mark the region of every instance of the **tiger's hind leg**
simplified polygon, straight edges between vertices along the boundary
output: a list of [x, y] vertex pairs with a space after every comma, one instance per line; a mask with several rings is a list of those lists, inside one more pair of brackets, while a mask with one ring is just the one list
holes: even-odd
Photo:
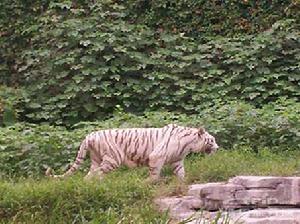
[[101, 152], [99, 148], [94, 148], [90, 150], [90, 158], [91, 162], [90, 169], [88, 173], [84, 178], [85, 180], [89, 180], [93, 178], [96, 174], [95, 172], [100, 166], [103, 160], [102, 156], [100, 152]]
[[103, 179], [103, 178], [105, 174], [110, 172], [117, 168], [121, 165], [121, 162], [119, 162], [116, 160], [108, 156], [104, 156], [103, 159], [103, 160], [100, 165], [88, 173], [90, 174], [87, 175], [87, 179], [94, 178], [96, 178], [100, 180]]
[[92, 163], [90, 169], [88, 173], [84, 178], [85, 180], [89, 180], [96, 176], [97, 174], [96, 175], [96, 171], [100, 166], [100, 164], [92, 161]]
[[[119, 167], [124, 161], [124, 155], [122, 152], [114, 142], [107, 142], [107, 141], [101, 145], [102, 148], [95, 151], [91, 156], [91, 160], [94, 161], [94, 167], [92, 163], [92, 165], [90, 171], [87, 176], [87, 179], [94, 178], [101, 180], [105, 174]], [[105, 154], [101, 153], [105, 152]]]

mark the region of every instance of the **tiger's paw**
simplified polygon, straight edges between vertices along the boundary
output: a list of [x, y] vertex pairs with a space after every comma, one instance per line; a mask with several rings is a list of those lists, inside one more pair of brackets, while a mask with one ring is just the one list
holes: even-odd
[[89, 171], [89, 173], [84, 177], [84, 181], [102, 181], [104, 177], [103, 171], [102, 173], [99, 169], [98, 171]]
[[48, 167], [45, 173], [46, 176], [52, 177], [54, 175], [52, 174], [53, 172], [52, 168]]
[[145, 180], [146, 184], [157, 184], [161, 182], [162, 180], [163, 179], [159, 178], [155, 177], [157, 178], [149, 177]]

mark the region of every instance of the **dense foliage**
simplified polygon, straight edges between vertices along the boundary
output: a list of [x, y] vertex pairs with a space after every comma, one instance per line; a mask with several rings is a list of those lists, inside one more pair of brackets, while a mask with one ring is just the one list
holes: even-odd
[[119, 127], [160, 127], [166, 124], [173, 123], [198, 127], [203, 126], [211, 133], [215, 135], [219, 144], [222, 148], [229, 149], [243, 147], [249, 147], [249, 150], [258, 151], [264, 148], [269, 148], [275, 151], [284, 151], [300, 148], [300, 104], [293, 101], [284, 101], [264, 106], [262, 109], [256, 109], [249, 104], [243, 103], [232, 103], [205, 111], [198, 115], [188, 116], [183, 114], [150, 112], [142, 116], [138, 116], [120, 113], [115, 115], [115, 117], [102, 122], [86, 123], [80, 123], [73, 127], [73, 130], [66, 130], [65, 128], [42, 125], [16, 124], [16, 125], [0, 129], [0, 169], [3, 175], [24, 175], [35, 176], [39, 174], [43, 174], [46, 168], [50, 166], [57, 170], [61, 168], [65, 169], [74, 159], [76, 155], [78, 147], [84, 136], [92, 131], [108, 128]]
[[207, 36], [223, 35], [230, 36], [235, 36], [246, 33], [256, 33], [270, 28], [272, 24], [284, 17], [287, 18], [299, 18], [299, 12], [300, 6], [299, 1], [295, 0], [290, 1], [274, 0], [262, 0], [258, 1], [254, 0], [212, 0], [208, 1], [204, 0], [162, 0], [158, 1], [140, 0], [130, 0], [128, 1], [122, 1], [128, 3], [127, 7], [130, 9], [128, 17], [132, 20], [140, 23], [144, 23], [151, 27], [159, 29], [169, 30], [175, 33], [179, 32], [183, 32], [189, 36], [196, 36], [199, 38], [204, 38]]
[[[236, 99], [246, 100], [256, 106], [275, 100], [282, 96], [298, 99], [300, 94], [299, 81], [300, 36], [298, 19], [278, 20], [274, 25], [269, 24], [267, 31], [258, 34], [235, 37], [207, 37], [205, 41], [190, 37], [183, 33], [174, 32], [170, 29], [157, 30], [146, 22], [130, 21], [130, 13], [139, 12], [138, 4], [145, 4], [140, 1], [129, 5], [107, 1], [85, 4], [85, 1], [72, 2], [36, 1], [29, 8], [21, 4], [14, 13], [17, 22], [13, 24], [3, 16], [3, 31], [0, 40], [4, 47], [1, 51], [2, 64], [0, 70], [0, 82], [13, 86], [23, 86], [27, 93], [17, 107], [22, 108], [21, 120], [69, 125], [84, 120], [102, 120], [112, 115], [115, 110], [121, 109], [127, 112], [139, 113], [160, 109], [195, 114], [221, 101]], [[259, 7], [265, 13], [274, 8], [279, 9], [281, 18], [283, 9], [296, 7], [297, 3], [287, 1], [281, 5], [277, 1], [269, 8], [262, 3]], [[241, 7], [252, 4], [248, 3], [236, 4], [222, 3], [227, 14], [231, 11], [231, 7]], [[151, 5], [147, 10], [155, 16], [157, 11], [151, 7], [167, 7], [169, 3], [163, 1], [156, 6]], [[184, 1], [171, 6], [180, 8]], [[218, 2], [211, 1], [207, 7]], [[3, 7], [15, 7], [14, 4]], [[204, 17], [213, 19], [213, 15]], [[17, 19], [25, 16], [26, 20]], [[196, 7], [196, 3], [190, 3]], [[182, 27], [188, 27], [182, 23]]]
[[81, 120], [102, 119], [113, 112], [118, 105], [126, 111], [136, 112], [161, 108], [192, 113], [199, 111], [210, 106], [216, 102], [228, 99], [241, 99], [248, 100], [256, 105], [275, 100], [280, 96], [293, 97], [299, 97], [300, 91], [299, 84], [300, 80], [298, 63], [300, 52], [300, 36], [292, 21], [282, 24], [275, 24], [273, 29], [257, 36], [238, 39], [221, 38], [198, 46], [193, 40], [183, 37], [165, 34], [161, 34], [159, 43], [147, 28], [134, 26], [122, 23], [102, 24], [100, 30], [96, 33], [92, 27], [96, 26], [92, 17], [88, 17], [85, 23], [79, 27], [79, 20], [73, 19], [62, 19], [61, 23], [55, 22], [57, 29], [50, 28], [32, 40], [34, 48], [23, 52], [24, 64], [19, 69], [25, 80], [24, 84], [31, 88], [24, 104], [27, 119], [34, 121], [42, 121], [75, 123]]

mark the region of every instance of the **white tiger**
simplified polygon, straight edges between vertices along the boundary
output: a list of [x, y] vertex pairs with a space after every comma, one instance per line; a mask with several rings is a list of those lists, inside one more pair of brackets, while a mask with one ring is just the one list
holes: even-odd
[[141, 165], [145, 165], [149, 167], [151, 181], [155, 181], [159, 179], [162, 166], [169, 163], [175, 175], [183, 181], [185, 173], [183, 163], [185, 156], [191, 152], [204, 152], [209, 154], [215, 152], [219, 147], [216, 142], [214, 137], [207, 132], [203, 128], [197, 129], [170, 124], [161, 128], [141, 128], [119, 129], [110, 129], [93, 132], [86, 136], [84, 140], [82, 141], [75, 161], [67, 172], [62, 175], [52, 175], [50, 167], [46, 172], [46, 175], [56, 177], [65, 177], [70, 175], [78, 169], [89, 150], [91, 162], [91, 166], [86, 178], [97, 177], [101, 179], [103, 175], [115, 169], [124, 164], [130, 167]]

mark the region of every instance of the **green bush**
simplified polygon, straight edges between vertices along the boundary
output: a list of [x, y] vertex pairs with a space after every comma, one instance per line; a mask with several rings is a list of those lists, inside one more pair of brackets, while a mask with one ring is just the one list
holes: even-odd
[[[81, 2], [73, 3], [69, 1], [57, 2], [38, 1], [31, 3], [32, 9], [27, 9], [26, 4], [18, 6], [21, 11], [16, 10], [17, 18], [27, 15], [24, 21], [19, 20], [15, 29], [11, 26], [3, 25], [5, 29], [9, 26], [12, 31], [6, 30], [0, 40], [4, 47], [0, 55], [5, 63], [0, 68], [0, 83], [25, 86], [28, 94], [18, 108], [24, 108], [21, 119], [32, 122], [48, 122], [69, 125], [85, 120], [105, 120], [119, 107], [127, 112], [141, 113], [160, 109], [195, 114], [219, 101], [227, 99], [242, 99], [259, 106], [265, 103], [276, 100], [281, 96], [299, 99], [299, 52], [300, 40], [298, 19], [279, 20], [267, 31], [254, 35], [230, 38], [215, 37], [202, 44], [198, 39], [189, 38], [182, 34], [171, 33], [167, 31], [158, 32], [147, 26], [127, 21], [128, 9], [121, 4], [104, 1], [96, 4]], [[9, 17], [3, 17], [5, 24], [10, 22]], [[5, 5], [5, 9], [13, 6]]]
[[213, 131], [218, 137], [221, 145], [225, 148], [232, 148], [243, 145], [245, 146], [249, 146], [254, 150], [258, 150], [259, 148], [270, 147], [274, 150], [299, 149], [300, 145], [300, 103], [284, 98], [276, 102], [267, 104], [258, 109], [249, 104], [238, 102], [232, 102], [219, 107], [218, 109], [212, 108], [202, 112], [206, 115], [207, 119], [203, 119], [203, 123], [205, 123], [208, 129]]
[[203, 126], [211, 133], [215, 135], [220, 146], [225, 149], [229, 149], [243, 147], [248, 147], [249, 150], [258, 151], [262, 148], [269, 148], [274, 151], [282, 151], [295, 149], [299, 149], [300, 145], [300, 104], [293, 101], [284, 100], [267, 105], [260, 109], [256, 109], [247, 103], [235, 102], [207, 110], [198, 115], [192, 115], [178, 114], [167, 112], [153, 112], [147, 113], [141, 116], [120, 112], [110, 119], [99, 122], [83, 122], [74, 126], [72, 130], [68, 130], [62, 127], [57, 127], [46, 125], [35, 125], [22, 123], [0, 129], [0, 169], [3, 175], [14, 175], [37, 176], [44, 173], [45, 169], [49, 166], [53, 168], [58, 172], [65, 170], [70, 163], [74, 161], [79, 144], [88, 133], [95, 130], [120, 127], [160, 127], [166, 124], [173, 123], [196, 127]]
[[[20, 85], [26, 88], [28, 95], [23, 103], [19, 107], [25, 109], [21, 117], [27, 121], [69, 125], [85, 120], [102, 120], [111, 116], [118, 106], [127, 112], [141, 113], [159, 109], [196, 114], [209, 107], [217, 101], [223, 101], [227, 99], [238, 99], [245, 100], [259, 106], [267, 102], [274, 101], [281, 96], [299, 99], [299, 30], [299, 23], [297, 19], [279, 20], [263, 33], [232, 38], [222, 37], [206, 38], [205, 43], [197, 38], [190, 38], [181, 33], [164, 30], [158, 31], [142, 23], [128, 21], [128, 7], [121, 2], [103, 1], [94, 4], [83, 1], [41, 1], [7, 4], [0, 8], [6, 12], [15, 7], [19, 10], [10, 10], [13, 16], [2, 17], [4, 31], [0, 38], [0, 43], [4, 46], [0, 53], [0, 61], [3, 61], [0, 68], [0, 82], [12, 85]], [[280, 3], [276, 1], [269, 8], [263, 3], [254, 7], [272, 9]], [[250, 2], [233, 5], [227, 3], [229, 7], [249, 6]], [[289, 1], [279, 6], [281, 11], [293, 2]], [[156, 7], [163, 7], [169, 1], [161, 1]], [[11, 17], [18, 20], [10, 24]], [[189, 4], [183, 1], [177, 6]], [[216, 4], [216, 0], [205, 4]], [[143, 4], [140, 0], [135, 4]], [[196, 3], [191, 4], [198, 8]], [[231, 12], [231, 7], [226, 13]]]
[[[141, 113], [146, 110], [151, 111], [163, 108], [172, 111], [178, 111], [190, 114], [197, 113], [219, 101], [238, 99], [245, 100], [256, 105], [261, 105], [267, 102], [274, 101], [281, 96], [299, 99], [299, 54], [300, 39], [299, 30], [294, 20], [284, 21], [275, 24], [272, 29], [257, 36], [250, 36], [239, 38], [224, 38], [216, 39], [200, 45], [195, 40], [177, 35], [164, 32], [155, 36], [151, 30], [146, 27], [129, 24], [122, 20], [124, 14], [112, 10], [106, 13], [97, 8], [92, 10], [89, 17], [82, 17], [69, 10], [67, 14], [51, 11], [40, 22], [39, 26], [41, 31], [32, 38], [32, 48], [22, 52], [23, 63], [19, 69], [25, 80], [28, 91], [27, 103], [23, 105], [25, 111], [26, 120], [34, 122], [45, 121], [58, 124], [73, 124], [83, 120], [100, 120], [109, 117], [118, 106], [128, 112]], [[50, 20], [55, 15], [56, 21]]]

